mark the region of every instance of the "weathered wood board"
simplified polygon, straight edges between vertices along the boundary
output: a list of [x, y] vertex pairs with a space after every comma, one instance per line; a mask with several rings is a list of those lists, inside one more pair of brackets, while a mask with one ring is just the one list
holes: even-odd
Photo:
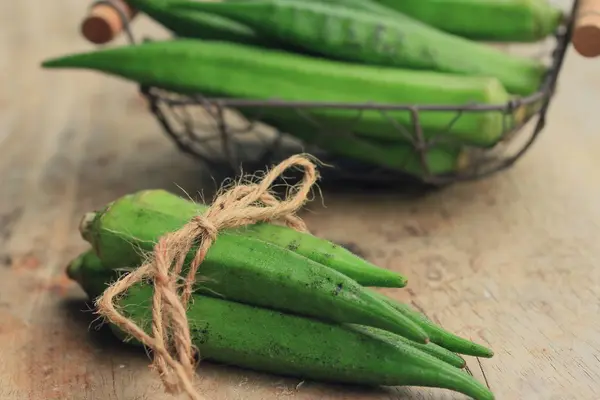
[[[352, 242], [372, 262], [407, 274], [410, 288], [389, 293], [419, 306], [448, 329], [490, 345], [498, 353], [492, 360], [469, 360], [470, 368], [478, 378], [487, 380], [499, 399], [596, 400], [600, 397], [600, 160], [600, 137], [595, 119], [600, 98], [600, 75], [596, 61], [583, 59], [570, 52], [545, 132], [529, 154], [510, 171], [480, 182], [459, 185], [422, 197], [389, 193], [372, 195], [325, 191], [325, 209], [317, 201], [304, 216], [315, 234], [342, 242]], [[0, 13], [4, 18], [4, 32], [0, 39], [0, 293], [0, 399], [147, 400], [166, 399], [144, 353], [127, 349], [88, 328], [94, 316], [85, 310], [83, 292], [63, 276], [65, 263], [86, 247], [75, 228], [82, 213], [133, 190], [161, 187], [178, 192], [177, 184], [190, 192], [215, 187], [208, 173], [190, 158], [180, 155], [147, 112], [134, 85], [88, 72], [48, 72], [37, 67], [44, 57], [92, 48], [78, 36], [78, 24], [88, 4], [82, 1], [38, 2], [26, 0], [1, 2]], [[461, 399], [443, 390], [396, 389], [384, 391], [370, 391], [320, 385], [308, 382], [296, 389], [299, 382], [206, 363], [199, 368], [200, 384], [208, 400], [324, 399], [331, 400]], [[136, 31], [165, 34], [141, 17], [136, 22]]]

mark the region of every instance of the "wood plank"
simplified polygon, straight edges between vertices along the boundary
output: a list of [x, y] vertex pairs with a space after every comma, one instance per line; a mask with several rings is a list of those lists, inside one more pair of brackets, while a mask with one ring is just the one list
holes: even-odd
[[[356, 194], [338, 190], [325, 191], [325, 209], [315, 202], [305, 217], [314, 234], [354, 245], [370, 260], [383, 267], [404, 272], [410, 280], [408, 289], [385, 292], [422, 309], [446, 328], [491, 346], [497, 353], [492, 360], [468, 360], [470, 368], [479, 379], [486, 378], [499, 399], [596, 399], [600, 369], [599, 271], [600, 243], [600, 187], [597, 183], [600, 161], [596, 154], [600, 144], [592, 118], [600, 99], [600, 81], [595, 65], [571, 52], [549, 119], [549, 126], [531, 152], [512, 170], [481, 182], [453, 186], [419, 198], [400, 193]], [[90, 48], [77, 34], [78, 24], [88, 3], [72, 0], [55, 3], [24, 1], [0, 4], [0, 13], [11, 16], [0, 41], [0, 172], [3, 185], [0, 191], [0, 355], [0, 398], [10, 400], [26, 398], [34, 400], [68, 399], [79, 400], [166, 399], [144, 353], [120, 345], [103, 333], [88, 330], [94, 316], [86, 310], [82, 291], [63, 277], [64, 264], [86, 247], [76, 229], [81, 214], [130, 191], [159, 187], [178, 192], [177, 184], [190, 193], [215, 188], [208, 171], [176, 150], [146, 110], [132, 84], [86, 72], [48, 72], [37, 67], [44, 57]], [[212, 400], [316, 399], [334, 400], [463, 399], [447, 391], [417, 389], [359, 390], [307, 382], [297, 388], [300, 382], [203, 362], [198, 372], [203, 393]], [[141, 17], [136, 22], [136, 31], [159, 36], [165, 33]]]

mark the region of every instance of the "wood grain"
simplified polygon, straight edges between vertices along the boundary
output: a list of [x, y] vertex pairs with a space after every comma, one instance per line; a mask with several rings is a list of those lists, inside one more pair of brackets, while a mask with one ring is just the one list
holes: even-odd
[[[409, 289], [385, 292], [419, 307], [446, 328], [492, 346], [498, 355], [481, 363], [469, 358], [469, 367], [478, 378], [487, 380], [499, 399], [598, 400], [600, 389], [600, 268], [600, 184], [599, 138], [594, 118], [600, 99], [600, 76], [595, 65], [581, 58], [569, 56], [545, 133], [524, 160], [508, 172], [485, 181], [454, 186], [419, 198], [400, 193], [364, 195], [325, 191], [325, 209], [316, 201], [304, 217], [317, 235], [356, 245], [371, 262], [405, 273], [410, 278]], [[42, 58], [93, 48], [78, 35], [78, 26], [88, 4], [74, 0], [51, 3], [24, 1], [1, 2], [0, 14], [11, 16], [0, 39], [0, 174], [0, 359], [0, 399], [145, 400], [168, 399], [149, 369], [146, 355], [115, 343], [110, 337], [90, 328], [93, 318], [85, 306], [83, 293], [63, 276], [64, 264], [86, 247], [75, 229], [82, 213], [133, 190], [161, 187], [178, 193], [177, 184], [191, 192], [215, 187], [209, 172], [177, 151], [146, 111], [134, 85], [88, 72], [46, 72], [37, 67]], [[340, 400], [461, 399], [448, 391], [395, 388], [371, 392], [323, 385], [280, 378], [204, 363], [199, 370], [200, 384], [209, 400], [325, 399]], [[141, 17], [135, 31], [159, 36], [165, 33]]]

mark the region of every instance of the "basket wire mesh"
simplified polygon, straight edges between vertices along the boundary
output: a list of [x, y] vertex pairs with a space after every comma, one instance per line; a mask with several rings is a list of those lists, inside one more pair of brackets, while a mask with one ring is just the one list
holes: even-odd
[[[141, 86], [140, 91], [147, 99], [150, 110], [164, 130], [181, 151], [198, 159], [212, 168], [229, 169], [231, 175], [238, 174], [244, 164], [262, 168], [297, 152], [309, 152], [334, 168], [329, 170], [329, 176], [344, 180], [389, 183], [411, 180], [437, 186], [455, 182], [479, 179], [509, 168], [529, 150], [545, 126], [547, 113], [573, 32], [574, 14], [580, 0], [574, 0], [572, 8], [565, 21], [555, 34], [550, 53], [550, 68], [538, 91], [530, 96], [517, 98], [505, 104], [494, 105], [473, 103], [461, 106], [358, 103], [304, 102], [277, 100], [256, 100], [206, 97], [199, 94], [191, 96], [166, 91], [159, 88]], [[366, 113], [379, 113], [404, 140], [412, 146], [420, 171], [407, 173], [401, 162], [393, 168], [380, 166], [370, 162], [328, 153], [319, 145], [320, 139], [334, 135], [342, 142], [357, 135], [351, 130]], [[462, 143], [441, 132], [432, 137], [424, 134], [420, 120], [423, 113], [450, 113], [454, 114], [449, 120], [445, 132], [449, 131], [463, 115], [470, 113], [493, 112], [502, 114], [505, 128], [500, 140], [490, 147], [484, 148]], [[436, 145], [460, 145], [469, 162], [456, 172], [431, 171], [427, 161], [428, 154]], [[276, 109], [291, 111], [307, 124], [311, 139], [302, 141], [262, 119]], [[353, 110], [357, 116], [346, 126], [328, 126], [310, 110]], [[510, 124], [516, 109], [537, 104], [539, 108], [516, 126]], [[136, 42], [124, 10], [109, 0], [102, 0], [95, 3], [112, 3], [121, 15], [128, 41], [132, 44]], [[411, 119], [408, 126], [399, 123], [390, 113], [407, 112]], [[511, 145], [517, 148], [510, 152]]]

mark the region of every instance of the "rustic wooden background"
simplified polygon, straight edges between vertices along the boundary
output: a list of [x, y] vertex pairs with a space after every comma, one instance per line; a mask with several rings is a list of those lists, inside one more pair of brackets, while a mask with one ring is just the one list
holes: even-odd
[[[596, 400], [600, 397], [600, 189], [600, 137], [595, 119], [600, 101], [600, 75], [597, 61], [582, 59], [570, 50], [546, 131], [528, 155], [508, 172], [477, 183], [458, 185], [420, 198], [399, 193], [363, 195], [331, 191], [325, 193], [325, 209], [317, 202], [305, 216], [315, 234], [334, 240], [353, 243], [371, 262], [406, 273], [410, 280], [409, 289], [390, 293], [423, 308], [446, 328], [494, 347], [497, 356], [480, 364], [469, 358], [470, 368], [478, 378], [487, 380], [499, 399]], [[76, 229], [81, 214], [126, 193], [140, 189], [161, 187], [178, 192], [177, 184], [191, 192], [215, 186], [208, 172], [177, 151], [146, 110], [135, 85], [89, 72], [43, 71], [38, 66], [43, 58], [93, 48], [78, 35], [78, 25], [88, 5], [84, 0], [41, 1], [1, 1], [0, 8], [4, 28], [0, 40], [0, 363], [0, 399], [145, 400], [167, 399], [148, 367], [147, 355], [120, 345], [89, 328], [93, 316], [85, 309], [83, 292], [67, 280], [63, 272], [66, 262], [86, 248]], [[318, 399], [344, 400], [459, 399], [448, 391], [395, 389], [384, 391], [360, 391], [308, 383], [296, 390], [298, 382], [205, 363], [199, 368], [200, 384], [209, 400]], [[139, 17], [134, 28], [140, 33], [165, 34], [150, 22]]]

